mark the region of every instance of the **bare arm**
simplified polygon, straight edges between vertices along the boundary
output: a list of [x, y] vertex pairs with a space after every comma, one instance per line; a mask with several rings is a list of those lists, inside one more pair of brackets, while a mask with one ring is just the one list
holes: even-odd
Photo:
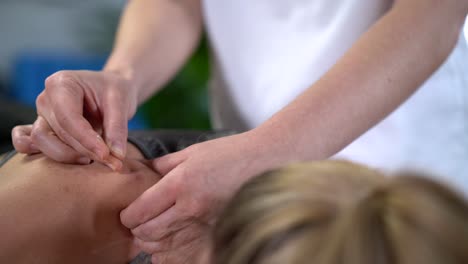
[[[272, 146], [277, 149], [264, 149], [269, 153], [261, 153], [269, 156], [267, 167], [274, 166], [295, 160], [318, 159], [327, 158], [334, 154], [381, 120], [408, 98], [445, 60], [455, 45], [468, 10], [468, 2], [453, 0], [446, 1], [432, 0], [400, 0], [395, 3], [392, 9], [365, 34], [326, 75], [287, 106], [253, 132], [257, 142], [263, 146]], [[273, 158], [270, 153], [275, 153]]]
[[119, 170], [126, 152], [127, 122], [135, 114], [138, 105], [163, 86], [176, 72], [192, 52], [199, 41], [202, 25], [200, 0], [131, 0], [122, 17], [113, 51], [103, 71], [60, 71], [46, 78], [44, 91], [37, 97], [36, 104], [39, 117], [35, 122], [30, 136], [26, 136], [17, 129], [13, 131], [13, 141], [16, 149], [20, 152], [29, 154], [41, 152], [58, 162], [87, 164], [91, 160], [96, 160], [104, 163], [115, 170]]
[[266, 169], [281, 166], [292, 161], [327, 158], [344, 147], [391, 112], [414, 92], [442, 63], [453, 48], [468, 10], [468, 2], [464, 0], [400, 0], [395, 3], [392, 9], [366, 33], [359, 40], [327, 74], [295, 100], [259, 127], [245, 133], [197, 144], [178, 152], [161, 157], [153, 162], [154, 168], [164, 176], [160, 182], [149, 189], [121, 213], [121, 221], [138, 237], [177, 246], [160, 239], [178, 235], [197, 234], [198, 230], [190, 226], [170, 235], [163, 227], [176, 225], [185, 219], [194, 219], [194, 223], [212, 223], [220, 209], [238, 188], [249, 178]]
[[120, 73], [131, 80], [133, 87], [139, 91], [138, 99], [140, 103], [164, 85], [176, 72], [183, 64], [199, 42], [202, 28], [201, 0], [131, 0], [126, 8], [120, 23], [116, 40], [112, 54], [105, 67], [105, 71], [111, 71]]

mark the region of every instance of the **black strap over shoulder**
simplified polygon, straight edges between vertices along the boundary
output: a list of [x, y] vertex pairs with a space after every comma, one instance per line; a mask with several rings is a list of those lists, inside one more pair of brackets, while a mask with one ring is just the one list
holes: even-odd
[[16, 150], [12, 150], [8, 152], [3, 155], [0, 159], [0, 167], [1, 167], [13, 157], [17, 152]]
[[181, 150], [191, 145], [205, 141], [221, 137], [236, 134], [231, 131], [214, 131], [166, 130], [155, 130], [153, 131], [129, 131], [128, 141], [137, 147], [147, 159], [152, 159], [174, 152]]

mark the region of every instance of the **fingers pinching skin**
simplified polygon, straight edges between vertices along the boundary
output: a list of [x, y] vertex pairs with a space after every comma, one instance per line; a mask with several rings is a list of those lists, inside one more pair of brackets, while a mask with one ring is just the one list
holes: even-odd
[[[79, 142], [65, 131], [60, 128], [57, 124], [55, 127], [59, 127], [54, 132], [57, 137], [63, 142], [67, 142], [66, 145], [70, 145], [75, 151], [81, 154], [80, 161], [76, 163], [83, 163], [85, 156], [92, 160], [98, 161], [105, 164], [110, 168], [115, 171], [120, 171], [123, 166], [122, 160], [112, 155], [106, 154], [105, 159], [100, 156], [96, 155], [96, 153], [90, 151], [82, 146], [80, 142]], [[56, 124], [55, 118], [53, 113], [51, 116], [51, 123]], [[99, 141], [103, 142], [101, 135], [96, 135]], [[46, 121], [38, 120], [42, 118], [40, 116], [37, 121]], [[53, 158], [55, 157], [50, 157]]]
[[57, 136], [52, 130], [48, 124], [42, 117], [38, 117], [38, 118], [32, 127], [31, 134], [31, 140], [35, 146], [39, 149], [46, 155], [52, 159], [61, 162], [66, 163], [70, 163], [89, 164], [91, 160], [88, 157], [84, 156], [66, 144], [61, 140]]
[[[66, 131], [59, 125], [58, 126], [55, 116], [55, 112], [50, 115], [49, 121], [45, 121], [40, 115], [36, 122], [40, 121], [47, 122], [47, 124], [53, 131], [58, 138], [64, 143], [72, 148], [83, 156], [89, 157], [90, 159], [98, 161], [103, 162], [110, 156], [108, 154], [105, 159], [100, 156], [84, 147], [81, 143]], [[98, 134], [97, 136], [101, 141], [102, 139]], [[38, 120], [41, 119], [43, 120]]]
[[78, 144], [83, 147], [88, 151], [95, 154], [98, 160], [105, 160], [109, 154], [108, 148], [101, 136], [93, 129], [91, 125], [83, 116], [82, 111], [73, 106], [68, 108], [68, 112], [60, 111], [60, 109], [64, 109], [64, 105], [54, 104], [54, 109], [53, 114], [55, 117], [55, 122], [51, 122], [56, 126], [52, 127], [55, 132], [62, 131], [62, 135], [70, 135], [74, 140], [66, 141], [73, 147], [78, 148]]
[[115, 157], [116, 156], [110, 155], [107, 158], [101, 162], [103, 163], [114, 171], [121, 171], [123, 167], [123, 163], [120, 159]]
[[36, 102], [38, 113], [45, 118], [53, 130], [65, 143], [83, 154], [83, 151], [80, 151], [78, 144], [88, 151], [95, 154], [98, 160], [105, 160], [109, 154], [108, 148], [102, 139], [87, 120], [83, 117], [84, 99], [84, 93], [82, 84], [74, 74], [70, 72], [59, 72], [52, 75], [46, 80], [44, 92], [38, 98]]
[[58, 127], [53, 129], [56, 130], [63, 131], [71, 136], [77, 144], [73, 144], [73, 140], [69, 143], [74, 147], [78, 148], [78, 144], [84, 147], [88, 151], [95, 154], [98, 160], [105, 160], [109, 154], [109, 150], [107, 146], [101, 136], [95, 131], [92, 128], [88, 121], [86, 121], [82, 115], [78, 114], [70, 113], [67, 115], [58, 111], [54, 111]]
[[[130, 89], [131, 81], [118, 73], [105, 71], [84, 71], [59, 71], [46, 79], [44, 91], [38, 96], [36, 103], [38, 115], [43, 117], [54, 133], [54, 140], [62, 141], [61, 151], [67, 146], [84, 156], [103, 163], [115, 170], [120, 170], [126, 152], [127, 126], [128, 119], [135, 113], [138, 102], [137, 89]], [[48, 149], [43, 153], [55, 153], [54, 152], [41, 143], [40, 151], [42, 146]], [[41, 129], [36, 134], [42, 137]], [[57, 159], [56, 154], [50, 158]]]
[[28, 154], [32, 154], [40, 152], [37, 148], [32, 142], [31, 137], [32, 125], [21, 125], [13, 128], [12, 133], [12, 139], [13, 145], [16, 150], [21, 153]]

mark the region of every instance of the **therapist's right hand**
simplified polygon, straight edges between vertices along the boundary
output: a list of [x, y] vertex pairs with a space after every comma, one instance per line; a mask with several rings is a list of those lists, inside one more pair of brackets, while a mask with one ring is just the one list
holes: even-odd
[[13, 142], [16, 149], [20, 152], [29, 154], [37, 152], [42, 152], [54, 160], [67, 163], [84, 163], [95, 160], [105, 163], [114, 170], [118, 170], [121, 165], [120, 160], [124, 159], [126, 151], [126, 143], [128, 131], [127, 126], [128, 120], [135, 114], [138, 102], [136, 89], [132, 87], [131, 82], [117, 73], [101, 71], [60, 71], [47, 78], [45, 82], [45, 90], [37, 97], [36, 104], [39, 117], [32, 127], [30, 133], [25, 133], [22, 127], [15, 128], [12, 133]]

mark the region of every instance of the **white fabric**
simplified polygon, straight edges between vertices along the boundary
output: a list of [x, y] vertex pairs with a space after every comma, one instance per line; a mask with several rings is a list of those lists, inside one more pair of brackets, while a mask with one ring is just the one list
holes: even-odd
[[238, 0], [234, 1], [212, 0], [205, 0], [205, 16], [210, 37], [236, 106], [250, 128], [258, 125], [284, 106], [314, 82], [336, 62], [352, 44], [389, 6], [388, 1], [365, 0], [258, 0]]
[[359, 138], [337, 155], [337, 157], [350, 159], [388, 170], [410, 169], [427, 172], [462, 191], [468, 196], [468, 47], [462, 34], [457, 47], [442, 67], [405, 103], [387, 118]]
[[[214, 93], [214, 101], [219, 101], [212, 114], [224, 127], [244, 129], [256, 127], [288, 103], [322, 76], [351, 46], [364, 32], [390, 8], [392, 2], [385, 0], [241, 0], [232, 1], [204, 0], [204, 10], [207, 28], [218, 66], [214, 78], [224, 80], [216, 83], [223, 92]], [[439, 175], [446, 181], [468, 193], [468, 91], [468, 50], [464, 38], [460, 38], [458, 45], [448, 60], [430, 80], [400, 108], [379, 124], [342, 151], [336, 157], [349, 159], [388, 170], [407, 168], [423, 169]], [[229, 119], [221, 113], [229, 107], [238, 117]], [[240, 120], [239, 124], [232, 124], [231, 120]], [[224, 98], [217, 98], [219, 94], [225, 94]]]

